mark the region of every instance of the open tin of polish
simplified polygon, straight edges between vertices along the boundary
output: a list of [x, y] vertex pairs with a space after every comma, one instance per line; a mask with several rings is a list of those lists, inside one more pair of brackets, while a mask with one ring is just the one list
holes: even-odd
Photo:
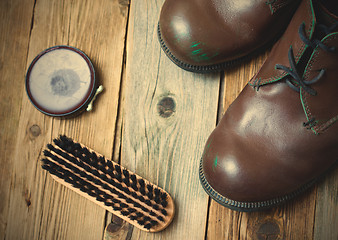
[[95, 77], [95, 71], [93, 65], [88, 57], [83, 52], [76, 48], [62, 45], [49, 48], [40, 53], [32, 62], [29, 67], [26, 76], [26, 89], [28, 97], [34, 106], [43, 113], [50, 116], [61, 117], [69, 117], [74, 116], [80, 113], [84, 110], [90, 111], [92, 108], [92, 104], [96, 97], [103, 89], [102, 85], [98, 86], [98, 83]]

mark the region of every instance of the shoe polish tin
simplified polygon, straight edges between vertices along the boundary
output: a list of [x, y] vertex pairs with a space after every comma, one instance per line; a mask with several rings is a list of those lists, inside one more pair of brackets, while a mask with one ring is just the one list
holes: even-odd
[[99, 86], [95, 77], [95, 71], [92, 63], [85, 53], [78, 49], [73, 47], [60, 45], [52, 47], [45, 50], [35, 57], [28, 69], [25, 81], [27, 95], [34, 106], [41, 112], [47, 115], [55, 117], [71, 117], [80, 113], [84, 110], [90, 111], [92, 103], [98, 93], [102, 91], [102, 86]]

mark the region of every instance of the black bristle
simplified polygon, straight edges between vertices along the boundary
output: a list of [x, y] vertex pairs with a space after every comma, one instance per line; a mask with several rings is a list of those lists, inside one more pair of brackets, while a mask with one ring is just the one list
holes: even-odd
[[139, 198], [140, 201], [145, 202], [145, 198], [144, 197], [140, 195]]
[[126, 194], [130, 195], [131, 193], [129, 189], [127, 188], [123, 188], [123, 190]]
[[166, 200], [167, 198], [167, 193], [163, 192], [161, 194], [161, 198], [162, 200]]
[[111, 199], [112, 197], [113, 196], [106, 194], [104, 191], [102, 195], [103, 197], [104, 199], [105, 197], [105, 200]]
[[155, 203], [152, 207], [154, 208], [152, 209], [159, 210], [160, 209], [158, 205], [156, 204]]
[[121, 213], [124, 217], [125, 216], [129, 215], [129, 212], [127, 211], [121, 211]]
[[128, 208], [128, 210], [131, 214], [132, 213], [136, 212], [136, 209], [132, 208]]
[[93, 189], [96, 194], [98, 195], [102, 192], [97, 188], [95, 188]]
[[143, 179], [139, 179], [138, 182], [141, 188], [144, 188], [145, 187], [145, 183]]
[[115, 169], [118, 174], [122, 174], [121, 169], [121, 168], [118, 164], [117, 166], [116, 164]]
[[41, 162], [45, 163], [43, 164], [48, 164], [49, 160], [45, 158], [41, 159]]
[[51, 153], [47, 150], [45, 149], [43, 152], [45, 156], [50, 156]]
[[99, 170], [105, 173], [106, 173], [106, 166], [105, 166], [101, 164], [98, 166], [98, 168]]
[[67, 146], [63, 149], [67, 152], [72, 152], [73, 150], [74, 149], [70, 146]]
[[79, 143], [75, 143], [73, 146], [75, 150], [78, 150], [82, 148], [80, 144]]
[[152, 204], [150, 200], [146, 200], [145, 202], [148, 206], [152, 206]]
[[153, 193], [151, 192], [149, 192], [146, 194], [149, 199], [153, 199]]
[[73, 154], [75, 157], [82, 158], [82, 153], [77, 151], [78, 152], [74, 152]]
[[65, 142], [73, 142], [72, 139], [69, 138], [65, 135], [61, 135], [60, 134], [59, 139]]
[[157, 216], [157, 214], [155, 212], [151, 211], [148, 213], [152, 216]]
[[122, 189], [122, 185], [118, 182], [114, 182], [114, 186], [118, 188], [118, 189]]
[[131, 176], [130, 174], [130, 177], [132, 181], [132, 182], [136, 184], [137, 180], [136, 181], [136, 177], [133, 173]]
[[146, 216], [142, 219], [146, 222], [149, 221], [152, 219], [150, 217]]
[[128, 186], [130, 186], [129, 178], [123, 178], [123, 182]]
[[129, 172], [125, 169], [123, 169], [123, 174], [125, 177], [125, 178], [129, 179]]
[[160, 197], [158, 196], [157, 195], [154, 199], [155, 202], [159, 204], [161, 201]]
[[105, 198], [101, 197], [102, 196], [98, 196], [97, 195], [96, 200], [101, 202], [105, 201]]
[[90, 155], [91, 159], [99, 163], [97, 154], [95, 152], [91, 152]]
[[145, 189], [144, 188], [140, 188], [139, 190], [142, 195], [146, 195]]
[[90, 175], [87, 175], [87, 180], [92, 181], [94, 180], [94, 177]]
[[138, 191], [138, 189], [137, 185], [133, 183], [131, 186], [135, 191]]
[[136, 215], [139, 219], [140, 218], [144, 216], [143, 213], [139, 212], [137, 212]]
[[115, 176], [116, 179], [120, 182], [122, 182], [122, 175], [120, 173], [116, 173]]
[[149, 209], [145, 208], [147, 207], [141, 206], [141, 210], [145, 212], [149, 212]]
[[148, 223], [144, 225], [144, 229], [145, 228], [149, 230], [152, 226], [150, 223]]
[[121, 211], [122, 209], [122, 208], [117, 206], [113, 206], [113, 210], [117, 211]]
[[155, 196], [159, 196], [160, 194], [160, 190], [157, 188], [155, 188], [154, 191]]
[[165, 209], [161, 209], [161, 213], [165, 216], [167, 216], [167, 211]]
[[157, 219], [163, 222], [164, 222], [164, 218], [161, 216], [157, 216]]
[[60, 178], [64, 178], [66, 176], [64, 175], [63, 174], [59, 172], [55, 172], [54, 175]]
[[84, 177], [88, 175], [83, 171], [80, 171], [80, 173], [79, 173], [81, 177]]
[[90, 192], [84, 191], [86, 192], [90, 195], [89, 196], [95, 197], [96, 195], [96, 193], [91, 191]]
[[107, 176], [104, 174], [100, 174], [100, 176], [99, 176], [101, 180], [106, 181], [107, 183], [108, 179]]
[[132, 197], [137, 198], [138, 198], [138, 196], [136, 192], [131, 192]]
[[114, 194], [118, 194], [118, 191], [116, 189], [112, 188], [110, 188], [109, 191]]
[[97, 159], [97, 160], [101, 165], [106, 166], [107, 166], [107, 163], [104, 157], [103, 156], [99, 156]]
[[152, 226], [155, 226], [159, 223], [155, 220], [151, 220], [150, 223]]
[[124, 203], [120, 203], [120, 207], [125, 208], [129, 207], [128, 206], [128, 205]]
[[87, 165], [84, 165], [84, 169], [88, 172], [91, 172], [92, 170], [92, 168]]
[[110, 206], [109, 207], [114, 205], [114, 203], [105, 201], [104, 203], [106, 206]]
[[[111, 178], [115, 178], [115, 177], [114, 173], [110, 172], [108, 172], [108, 173]], [[110, 184], [114, 184], [113, 181], [114, 183], [113, 179], [108, 179], [108, 181]], [[109, 171], [110, 171], [110, 170], [109, 169]]]
[[81, 190], [79, 191], [86, 192], [91, 196], [93, 195], [96, 196], [96, 194], [89, 191], [88, 190], [88, 189], [83, 186], [82, 185], [79, 189]]
[[137, 221], [139, 225], [144, 225], [145, 223], [145, 221], [143, 220], [139, 220]]
[[128, 217], [132, 220], [136, 220], [137, 218], [137, 216], [136, 215], [132, 215]]
[[[68, 183], [72, 183], [71, 179], [67, 177], [66, 178], [65, 176], [64, 181]], [[58, 175], [57, 175], [57, 176], [61, 177]], [[62, 178], [62, 175], [61, 176]]]
[[108, 167], [110, 170], [114, 170], [114, 166], [112, 162], [110, 161], [106, 161], [106, 163]]
[[91, 172], [92, 174], [99, 177], [100, 176], [99, 172], [95, 169], [92, 169]]
[[165, 200], [161, 202], [162, 207], [166, 208], [168, 204], [169, 203]]
[[90, 153], [88, 149], [86, 148], [82, 148], [81, 150], [83, 154], [88, 155], [90, 155]]
[[42, 165], [41, 167], [45, 170], [47, 170], [48, 171], [50, 167], [47, 165]]
[[127, 198], [124, 194], [120, 193], [117, 194], [119, 198], [126, 199]]
[[115, 203], [120, 203], [121, 201], [117, 199], [114, 198], [110, 200]]
[[133, 203], [134, 207], [139, 208], [142, 206], [138, 203], [136, 202]]
[[147, 187], [147, 188], [149, 192], [153, 192], [153, 186], [148, 184]]
[[101, 183], [102, 182], [98, 179], [93, 179], [93, 183], [97, 184], [95, 185], [100, 185]]

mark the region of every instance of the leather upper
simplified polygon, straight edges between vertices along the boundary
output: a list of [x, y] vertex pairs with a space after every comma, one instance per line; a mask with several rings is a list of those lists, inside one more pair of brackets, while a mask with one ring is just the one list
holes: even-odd
[[[318, 19], [328, 25], [333, 25], [338, 19], [320, 6], [314, 6], [311, 0], [303, 0], [285, 33], [276, 45], [258, 73], [252, 79], [229, 108], [207, 141], [203, 157], [203, 171], [206, 179], [212, 188], [223, 196], [236, 201], [253, 202], [269, 200], [292, 193], [328, 170], [338, 160], [338, 125], [336, 121], [338, 117], [338, 84], [337, 80], [338, 72], [338, 28], [328, 34], [320, 34]], [[290, 59], [287, 55], [291, 46], [293, 50], [294, 59], [297, 63], [297, 71], [306, 84], [317, 77], [322, 69], [324, 74], [315, 82], [306, 86], [313, 90], [305, 89], [287, 73], [283, 70], [276, 68], [276, 64], [280, 64], [290, 68]], [[318, 38], [330, 51], [317, 46], [313, 49], [303, 42], [299, 34], [299, 26], [305, 23], [306, 37], [313, 41]], [[287, 79], [293, 84], [293, 88], [286, 83]]]
[[275, 0], [271, 1], [263, 0], [185, 0], [166, 0], [162, 8], [159, 23], [162, 38], [172, 54], [179, 60], [192, 65], [206, 65], [215, 64], [228, 61], [242, 57], [254, 51], [269, 42], [279, 34], [287, 25], [297, 5], [298, 1], [284, 0]]

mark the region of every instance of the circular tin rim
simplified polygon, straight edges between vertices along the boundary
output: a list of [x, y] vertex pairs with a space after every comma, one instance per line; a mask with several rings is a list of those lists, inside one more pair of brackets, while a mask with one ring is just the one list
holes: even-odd
[[[77, 48], [65, 45], [58, 45], [46, 49], [40, 53], [34, 58], [29, 67], [26, 74], [25, 81], [26, 92], [29, 99], [36, 109], [45, 114], [49, 116], [58, 117], [62, 117], [71, 115], [79, 111], [88, 104], [91, 100], [95, 92], [96, 80], [95, 74], [95, 70], [91, 61], [87, 55], [83, 52]], [[29, 81], [30, 79], [30, 74], [36, 62], [44, 55], [52, 51], [58, 49], [67, 49], [75, 52], [79, 54], [86, 62], [89, 68], [91, 76], [90, 77], [91, 81], [89, 89], [91, 89], [85, 96], [83, 100], [78, 104], [74, 107], [69, 110], [65, 111], [55, 112], [57, 111], [51, 111], [43, 107], [38, 103], [35, 100], [30, 91]]]

